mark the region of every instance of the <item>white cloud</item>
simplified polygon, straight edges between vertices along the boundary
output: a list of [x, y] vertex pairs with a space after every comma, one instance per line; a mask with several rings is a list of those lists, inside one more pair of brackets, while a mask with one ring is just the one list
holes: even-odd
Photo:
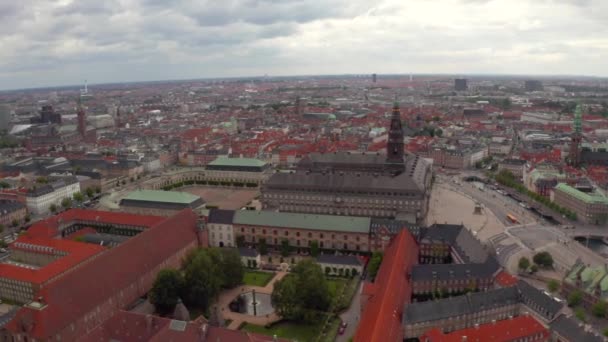
[[601, 0], [408, 0], [367, 1], [363, 0], [269, 0], [191, 1], [127, 0], [99, 1], [79, 0], [71, 1], [24, 0], [14, 3], [0, 5], [0, 47], [0, 88], [26, 87], [80, 83], [84, 78], [96, 83], [124, 81], [227, 76], [316, 74], [329, 73], [507, 73], [608, 75], [608, 63], [602, 56], [608, 56], [608, 2]]

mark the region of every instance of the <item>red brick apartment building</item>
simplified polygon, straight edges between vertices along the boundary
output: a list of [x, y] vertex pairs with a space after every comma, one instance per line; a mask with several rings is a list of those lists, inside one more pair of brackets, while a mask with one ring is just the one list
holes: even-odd
[[[0, 340], [24, 342], [35, 341], [76, 341], [91, 333], [109, 319], [148, 292], [159, 269], [171, 267], [179, 267], [181, 260], [189, 251], [198, 246], [200, 234], [197, 223], [197, 215], [188, 208], [171, 217], [164, 218], [122, 243], [101, 253], [84, 264], [48, 283], [35, 294], [35, 299], [22, 307], [0, 333]], [[144, 221], [154, 221], [158, 220], [142, 216], [126, 214], [131, 220], [130, 225], [138, 224], [138, 216]], [[42, 233], [57, 232], [57, 227], [42, 226], [36, 227]], [[98, 212], [92, 212], [94, 222], [103, 215]], [[109, 218], [115, 219], [114, 213], [107, 213]]]

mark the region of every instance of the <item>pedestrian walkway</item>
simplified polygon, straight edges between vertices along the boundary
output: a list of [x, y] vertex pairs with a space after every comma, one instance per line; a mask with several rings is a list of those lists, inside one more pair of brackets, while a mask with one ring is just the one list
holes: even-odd
[[229, 305], [238, 295], [254, 290], [258, 293], [268, 294], [272, 294], [274, 284], [285, 276], [288, 272], [277, 272], [268, 284], [263, 287], [256, 286], [244, 285], [222, 292], [219, 296], [218, 301], [218, 305], [220, 309], [220, 314], [224, 320], [231, 320], [230, 324], [227, 327], [228, 329], [237, 330], [242, 323], [250, 323], [258, 325], [264, 325], [278, 321], [282, 318], [275, 313], [262, 316], [254, 316], [230, 311]]

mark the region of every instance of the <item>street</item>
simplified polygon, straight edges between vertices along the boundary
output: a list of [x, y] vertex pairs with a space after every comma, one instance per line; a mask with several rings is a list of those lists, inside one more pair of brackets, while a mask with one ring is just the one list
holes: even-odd
[[344, 333], [342, 335], [338, 335], [335, 342], [347, 342], [350, 337], [354, 336], [359, 321], [360, 315], [360, 297], [363, 285], [363, 282], [360, 282], [358, 288], [348, 309], [340, 315], [341, 321], [348, 323]]

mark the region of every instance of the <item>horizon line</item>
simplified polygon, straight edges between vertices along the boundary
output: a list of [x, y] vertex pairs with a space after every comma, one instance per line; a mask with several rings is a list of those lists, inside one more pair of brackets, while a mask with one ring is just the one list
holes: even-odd
[[[400, 76], [406, 77], [410, 76], [447, 76], [455, 78], [482, 77], [496, 76], [500, 77], [549, 79], [570, 78], [581, 78], [604, 79], [608, 80], [608, 76], [572, 74], [521, 74], [515, 73], [511, 74], [507, 73], [345, 73], [343, 74], [312, 74], [290, 75], [269, 75], [237, 76], [202, 77], [196, 78], [182, 78], [158, 80], [139, 80], [93, 83], [86, 82], [88, 87], [95, 86], [101, 86], [130, 84], [163, 83], [202, 81], [242, 80], [245, 79], [277, 79], [326, 77], [370, 77], [375, 74], [378, 77], [383, 76], [387, 76], [391, 77]], [[80, 84], [72, 84], [54, 85], [33, 87], [0, 89], [0, 93], [26, 91], [61, 89], [69, 88], [80, 87], [85, 83]]]

